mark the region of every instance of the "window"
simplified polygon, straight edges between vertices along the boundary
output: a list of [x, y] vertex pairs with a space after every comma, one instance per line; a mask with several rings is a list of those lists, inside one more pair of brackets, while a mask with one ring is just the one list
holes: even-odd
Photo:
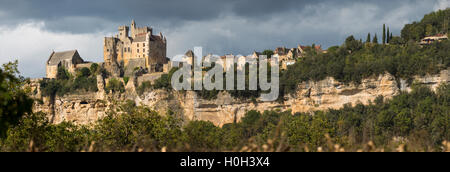
[[128, 52], [131, 52], [130, 47], [128, 47]]
[[145, 52], [145, 47], [143, 50], [144, 54]]
[[137, 47], [139, 47], [139, 43], [137, 43]]
[[145, 43], [143, 43], [144, 48], [145, 47]]
[[139, 53], [139, 49], [137, 49], [137, 53]]

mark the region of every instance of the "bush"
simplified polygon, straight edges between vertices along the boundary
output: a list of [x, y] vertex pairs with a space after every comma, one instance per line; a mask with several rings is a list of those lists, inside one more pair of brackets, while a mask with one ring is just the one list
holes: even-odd
[[71, 76], [69, 72], [63, 67], [58, 67], [57, 73], [57, 77], [55, 77], [59, 80], [69, 80]]
[[115, 78], [111, 78], [113, 79], [110, 79], [105, 89], [108, 93], [112, 91], [114, 93], [123, 93], [125, 92], [125, 88], [123, 83], [117, 79]]
[[130, 78], [129, 77], [124, 77], [123, 79], [126, 86], [127, 84], [128, 83]]
[[97, 78], [94, 76], [86, 77], [88, 76], [83, 76], [82, 72], [77, 73], [79, 74], [77, 78], [73, 79], [61, 80], [62, 79], [52, 80], [44, 80], [40, 81], [40, 88], [42, 96], [63, 96], [67, 94], [73, 94], [83, 92], [96, 92], [98, 91], [97, 82]]
[[143, 95], [143, 93], [144, 93], [151, 90], [152, 88], [151, 82], [150, 81], [146, 81], [142, 83], [136, 90], [137, 94], [139, 95]]
[[90, 67], [90, 71], [93, 75], [97, 75], [100, 74], [100, 69], [98, 64], [97, 63], [93, 63]]
[[87, 77], [91, 76], [91, 71], [90, 69], [85, 67], [86, 68], [82, 68], [77, 71], [77, 77]]
[[168, 74], [163, 74], [159, 79], [155, 80], [153, 87], [155, 89], [170, 89], [171, 87], [171, 81]]

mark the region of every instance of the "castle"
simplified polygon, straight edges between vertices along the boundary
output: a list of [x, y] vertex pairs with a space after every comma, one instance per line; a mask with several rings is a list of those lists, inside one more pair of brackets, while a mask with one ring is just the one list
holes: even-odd
[[[114, 77], [132, 76], [138, 69], [142, 73], [155, 73], [168, 72], [170, 69], [169, 60], [166, 56], [167, 50], [167, 40], [160, 32], [159, 35], [153, 35], [153, 29], [149, 27], [138, 27], [133, 19], [130, 27], [128, 26], [120, 26], [118, 29], [119, 33], [113, 37], [105, 37], [103, 43], [103, 47], [104, 63], [97, 63], [102, 66]], [[93, 63], [89, 62], [85, 62], [78, 53], [76, 49], [71, 51], [57, 52], [52, 52], [46, 64], [47, 78], [56, 78], [58, 68], [63, 67], [73, 74], [79, 68], [88, 67]]]
[[[117, 66], [124, 70], [125, 74], [131, 73], [138, 68], [142, 68], [148, 70], [149, 73], [160, 72], [166, 71], [163, 69], [168, 67], [168, 58], [166, 57], [167, 47], [167, 40], [160, 32], [159, 35], [153, 35], [153, 29], [149, 27], [137, 27], [135, 21], [133, 20], [130, 27], [126, 26], [120, 26], [118, 30], [119, 34], [114, 37], [104, 37], [104, 59], [105, 65], [112, 71], [108, 71], [115, 76], [121, 75], [118, 73]], [[131, 36], [130, 33], [130, 28], [131, 30]]]

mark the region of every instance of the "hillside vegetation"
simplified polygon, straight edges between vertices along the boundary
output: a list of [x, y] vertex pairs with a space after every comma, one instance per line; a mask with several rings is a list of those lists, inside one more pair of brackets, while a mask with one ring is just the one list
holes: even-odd
[[412, 23], [413, 24], [407, 24], [401, 32], [401, 37], [407, 41], [411, 40], [418, 41], [424, 37], [438, 34], [443, 33], [449, 33], [450, 29], [450, 8], [445, 9], [447, 10], [441, 10], [425, 15], [423, 19], [421, 21]]
[[108, 116], [93, 126], [79, 126], [69, 123], [51, 125], [43, 113], [25, 115], [18, 125], [8, 130], [7, 136], [0, 140], [0, 151], [450, 151], [444, 146], [450, 146], [445, 141], [450, 139], [450, 85], [444, 85], [435, 93], [425, 87], [416, 86], [411, 93], [403, 93], [391, 100], [384, 102], [382, 96], [368, 106], [360, 104], [353, 107], [347, 106], [340, 110], [318, 111], [313, 115], [305, 113], [292, 114], [291, 112], [268, 111], [261, 113], [254, 111], [249, 111], [241, 121], [233, 124], [228, 124], [220, 128], [210, 122], [198, 121], [191, 121], [182, 126], [182, 121], [169, 114], [163, 116], [144, 107], [138, 107], [131, 101], [121, 105], [116, 109], [110, 112]]

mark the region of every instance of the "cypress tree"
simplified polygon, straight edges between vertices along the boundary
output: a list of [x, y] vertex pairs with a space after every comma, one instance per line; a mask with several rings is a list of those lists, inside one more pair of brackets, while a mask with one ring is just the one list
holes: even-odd
[[386, 28], [384, 23], [383, 25], [383, 29], [382, 42], [384, 45], [386, 42]]
[[372, 43], [377, 44], [378, 44], [378, 40], [377, 35], [376, 33], [373, 39]]
[[368, 33], [366, 41], [366, 43], [370, 43], [371, 41], [371, 35], [372, 34]]
[[387, 34], [386, 35], [387, 39], [386, 43], [389, 43], [390, 41], [390, 30], [388, 26], [387, 30]]

